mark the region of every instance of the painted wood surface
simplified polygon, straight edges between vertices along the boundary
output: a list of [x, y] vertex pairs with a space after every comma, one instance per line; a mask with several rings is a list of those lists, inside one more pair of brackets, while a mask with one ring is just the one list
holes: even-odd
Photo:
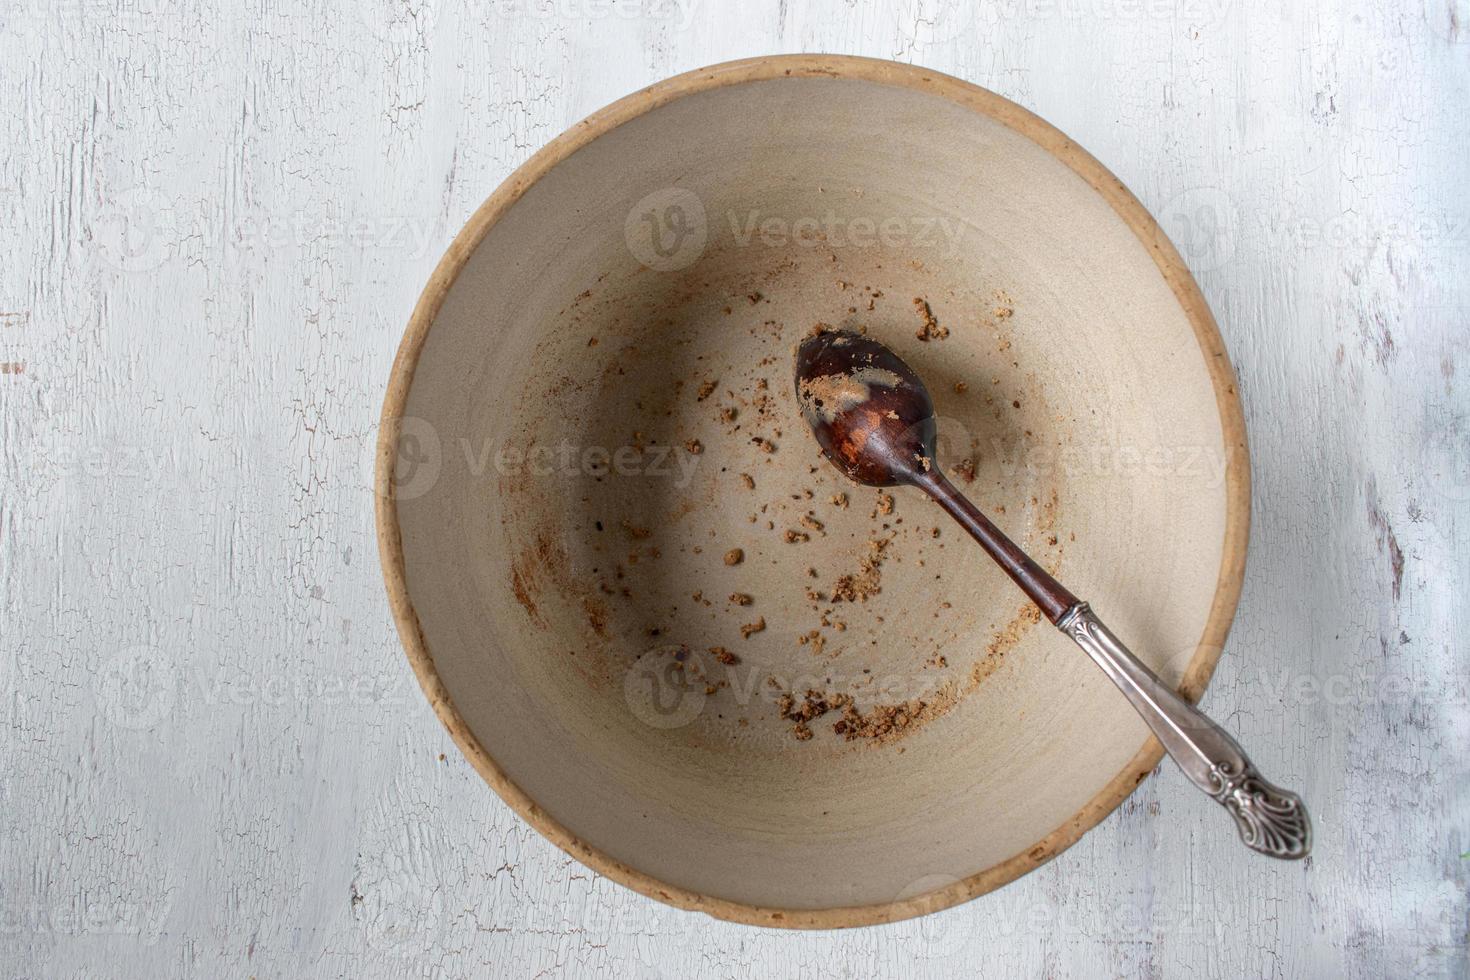
[[[247, 1], [5, 0], [0, 6], [0, 691], [0, 973], [10, 976], [1110, 976], [1455, 977], [1470, 971], [1470, 677], [1465, 594], [1470, 583], [1470, 10], [1462, 0], [1236, 6], [1221, 0], [883, 0], [484, 0]], [[998, 893], [924, 920], [839, 933], [791, 933], [734, 926], [659, 906], [594, 876], [523, 826], [460, 759], [412, 681], [384, 603], [371, 518], [370, 462], [383, 382], [412, 302], [443, 248], [478, 202], [537, 147], [590, 111], [659, 77], [734, 57], [805, 49], [918, 62], [989, 87], [1041, 114], [1099, 157], [1157, 214], [1198, 275], [1237, 365], [1252, 439], [1255, 499], [1251, 559], [1236, 628], [1204, 705], [1238, 733], [1262, 768], [1311, 802], [1319, 836], [1311, 863], [1287, 866], [1245, 856], [1217, 808], [1172, 773], [1152, 778], [1114, 815], [1056, 861]]]

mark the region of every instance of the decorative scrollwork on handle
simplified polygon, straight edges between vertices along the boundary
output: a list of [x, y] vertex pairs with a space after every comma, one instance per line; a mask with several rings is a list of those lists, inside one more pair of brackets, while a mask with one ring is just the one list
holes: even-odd
[[1119, 687], [1187, 777], [1229, 811], [1245, 844], [1258, 853], [1281, 859], [1301, 859], [1310, 853], [1312, 833], [1309, 817], [1300, 797], [1263, 780], [1234, 739], [1204, 714], [1181, 697], [1135, 657], [1085, 603], [1079, 603], [1057, 620], [1057, 627], [1070, 636]]
[[1214, 766], [1211, 775], [1218, 788], [1213, 797], [1234, 817], [1243, 842], [1257, 852], [1281, 859], [1299, 859], [1311, 852], [1311, 824], [1306, 810], [1299, 796], [1267, 782], [1248, 763], [1239, 770], [1228, 761]]

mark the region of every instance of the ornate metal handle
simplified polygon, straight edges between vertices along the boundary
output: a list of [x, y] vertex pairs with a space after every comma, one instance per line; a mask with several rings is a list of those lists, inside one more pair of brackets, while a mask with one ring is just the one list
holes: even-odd
[[1263, 780], [1237, 743], [1205, 715], [1186, 702], [1137, 659], [1098, 618], [1085, 602], [1078, 602], [1056, 621], [1058, 628], [1071, 637], [1120, 688], [1188, 778], [1230, 812], [1247, 847], [1277, 859], [1301, 859], [1311, 852], [1311, 824], [1300, 797]]

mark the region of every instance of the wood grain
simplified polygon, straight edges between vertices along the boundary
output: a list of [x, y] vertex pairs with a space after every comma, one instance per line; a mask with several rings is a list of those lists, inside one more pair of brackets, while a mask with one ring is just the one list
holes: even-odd
[[[1466, 972], [1470, 656], [1464, 644], [1470, 500], [1465, 377], [1470, 315], [1470, 210], [1464, 192], [1470, 125], [1470, 16], [1443, 0], [1244, 10], [1213, 0], [1166, 3], [752, 2], [444, 2], [165, 5], [159, 0], [17, 0], [0, 11], [0, 405], [0, 660], [7, 734], [0, 759], [0, 968], [9, 975], [646, 975], [1463, 976]], [[755, 930], [670, 910], [591, 875], [519, 822], [459, 757], [418, 691], [396, 640], [374, 557], [371, 475], [377, 408], [403, 323], [444, 246], [493, 187], [540, 145], [595, 108], [671, 73], [751, 54], [817, 49], [917, 62], [996, 90], [1053, 122], [1112, 169], [1162, 221], [1209, 298], [1240, 377], [1255, 470], [1252, 550], [1239, 615], [1204, 705], [1313, 806], [1319, 841], [1309, 867], [1243, 860], [1214, 806], [1179, 779], [1148, 779], [1126, 805], [1057, 860], [994, 895], [926, 919], [835, 934]]]

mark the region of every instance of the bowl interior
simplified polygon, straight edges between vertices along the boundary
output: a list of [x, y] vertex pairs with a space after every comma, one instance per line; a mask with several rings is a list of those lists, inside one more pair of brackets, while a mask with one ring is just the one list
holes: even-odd
[[474, 738], [532, 802], [587, 846], [654, 880], [716, 899], [764, 908], [810, 910], [890, 903], [984, 871], [1027, 850], [1082, 811], [1145, 745], [1146, 729], [1108, 682], [918, 491], [854, 487], [822, 460], [795, 407], [791, 376], [794, 344], [817, 323], [862, 327], [892, 346], [926, 377], [941, 416], [940, 464], [1009, 533], [1096, 609], [1145, 661], [1175, 683], [1189, 666], [1214, 603], [1227, 527], [1224, 436], [1211, 377], [1191, 322], [1137, 234], [1077, 173], [1009, 126], [929, 92], [851, 78], [775, 78], [698, 92], [653, 108], [563, 158], [498, 218], [453, 281], [421, 350], [403, 410], [413, 442], [394, 472], [406, 587], [434, 670]]

